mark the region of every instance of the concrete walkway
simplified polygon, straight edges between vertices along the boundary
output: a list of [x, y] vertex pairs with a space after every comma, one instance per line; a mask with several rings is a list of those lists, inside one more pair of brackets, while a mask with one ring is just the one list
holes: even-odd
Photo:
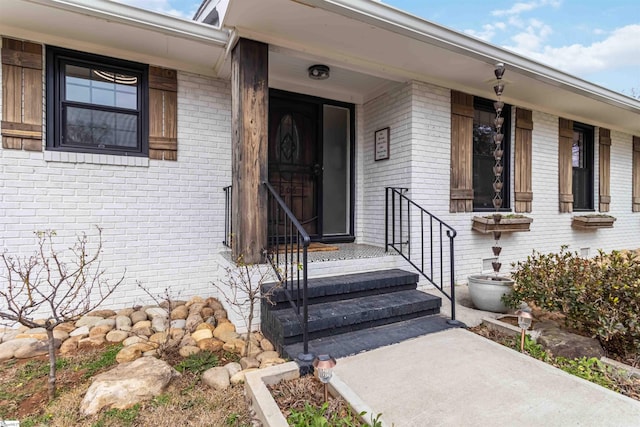
[[640, 402], [636, 401], [567, 373], [463, 329], [451, 329], [338, 360], [335, 373], [375, 414], [381, 413], [386, 426], [404, 427], [445, 426], [613, 426], [640, 426]]

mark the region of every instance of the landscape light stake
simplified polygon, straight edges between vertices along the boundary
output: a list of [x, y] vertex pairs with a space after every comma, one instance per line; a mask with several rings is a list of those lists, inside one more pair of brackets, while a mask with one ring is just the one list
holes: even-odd
[[328, 400], [328, 383], [332, 376], [332, 370], [336, 364], [336, 360], [328, 354], [323, 354], [316, 357], [313, 362], [313, 366], [315, 369], [318, 379], [323, 383], [324, 389], [324, 402], [326, 403]]
[[524, 352], [524, 348], [525, 336], [526, 330], [528, 330], [532, 323], [533, 318], [532, 314], [528, 311], [523, 310], [519, 310], [514, 314], [518, 316], [518, 324], [521, 329], [521, 344], [520, 348], [521, 352]]

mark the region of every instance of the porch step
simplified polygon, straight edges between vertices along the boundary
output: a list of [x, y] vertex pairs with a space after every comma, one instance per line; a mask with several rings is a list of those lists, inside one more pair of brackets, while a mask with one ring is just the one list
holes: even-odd
[[[370, 350], [394, 344], [410, 339], [456, 327], [446, 323], [450, 319], [442, 315], [432, 315], [393, 323], [366, 329], [310, 340], [308, 345], [310, 354], [329, 354], [336, 358], [344, 357]], [[302, 342], [284, 346], [284, 357], [294, 360], [303, 350]]]
[[[309, 304], [314, 304], [333, 301], [344, 300], [346, 295], [350, 298], [383, 294], [397, 291], [417, 289], [418, 274], [412, 273], [399, 269], [386, 270], [308, 279], [308, 294]], [[285, 290], [280, 288], [275, 290], [271, 299], [275, 305], [271, 306], [272, 311], [290, 307]], [[295, 289], [290, 291], [292, 298], [297, 298], [299, 290]], [[263, 285], [265, 289], [271, 288], [275, 284], [270, 283]]]
[[[382, 326], [438, 314], [441, 306], [441, 298], [416, 290], [418, 275], [397, 269], [387, 270], [312, 279], [308, 282], [309, 298], [309, 340], [326, 339], [316, 343], [320, 346], [330, 338], [349, 342], [349, 335], [356, 331], [370, 330]], [[282, 289], [277, 289], [272, 299], [276, 303], [274, 307], [263, 300], [261, 314], [261, 328], [265, 336], [270, 339], [281, 353], [296, 352], [290, 346], [302, 342], [303, 336], [302, 326], [296, 313], [288, 301]], [[377, 339], [382, 343], [399, 335], [394, 333], [382, 340]], [[436, 328], [437, 321], [432, 325], [425, 325], [423, 329]], [[373, 344], [362, 342], [363, 349], [367, 349]], [[360, 338], [350, 347], [356, 351]], [[396, 330], [390, 327], [388, 331]]]

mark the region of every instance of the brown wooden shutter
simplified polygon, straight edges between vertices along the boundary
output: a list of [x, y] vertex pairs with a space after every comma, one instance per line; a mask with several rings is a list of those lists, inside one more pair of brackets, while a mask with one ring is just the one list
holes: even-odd
[[533, 128], [532, 111], [520, 108], [516, 108], [516, 115], [515, 152], [515, 212], [531, 212], [533, 195], [532, 190], [532, 132]]
[[173, 70], [156, 67], [149, 67], [149, 158], [159, 160], [177, 160], [177, 72]]
[[451, 172], [450, 195], [450, 212], [471, 212], [473, 208], [473, 118], [474, 114], [473, 103], [473, 96], [455, 91], [451, 91]]
[[559, 212], [573, 212], [572, 178], [572, 174], [573, 170], [572, 165], [573, 127], [573, 121], [567, 119], [559, 118], [559, 163], [558, 167], [559, 181]]
[[22, 149], [30, 151], [42, 151], [43, 84], [42, 65], [42, 45], [34, 43], [6, 38], [2, 38], [2, 57], [2, 146], [6, 149]]
[[610, 130], [605, 128], [600, 128], [599, 131], [599, 212], [609, 212], [610, 198], [610, 149], [611, 143]]
[[632, 197], [632, 212], [640, 212], [640, 137], [634, 135], [633, 140], [633, 168]]

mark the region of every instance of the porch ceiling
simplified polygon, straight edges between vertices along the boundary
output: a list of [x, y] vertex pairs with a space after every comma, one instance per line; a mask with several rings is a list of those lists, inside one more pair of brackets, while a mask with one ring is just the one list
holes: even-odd
[[[356, 102], [371, 99], [395, 82], [419, 80], [489, 98], [494, 98], [491, 81], [495, 62], [503, 62], [507, 65], [505, 101], [510, 103], [593, 124], [640, 134], [640, 102], [535, 62], [503, 49], [425, 21], [380, 3], [366, 0], [243, 0], [230, 3], [222, 25], [235, 29], [236, 35], [266, 42], [270, 44], [270, 84], [275, 87]], [[330, 80], [317, 82], [306, 78], [306, 67], [319, 61], [333, 68]]]
[[68, 48], [86, 51], [208, 75], [214, 75], [218, 64], [224, 62], [225, 50], [228, 37], [226, 33], [210, 26], [104, 0], [0, 0], [0, 34], [48, 44], [58, 44]]

